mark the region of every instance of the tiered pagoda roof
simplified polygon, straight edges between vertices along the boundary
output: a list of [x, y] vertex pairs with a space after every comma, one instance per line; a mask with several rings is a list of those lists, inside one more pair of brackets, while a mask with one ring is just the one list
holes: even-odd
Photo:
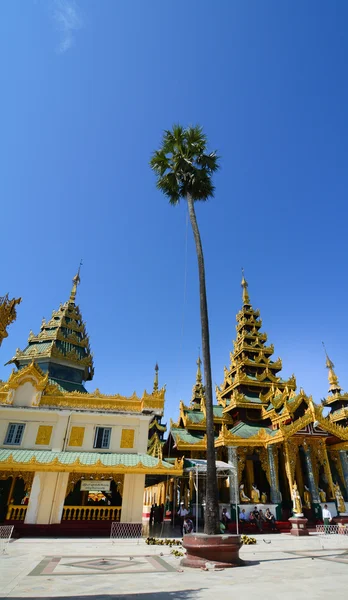
[[79, 307], [75, 303], [77, 287], [80, 282], [79, 271], [73, 279], [73, 286], [68, 301], [60, 305], [59, 309], [53, 311], [51, 318], [47, 321], [43, 318], [40, 331], [37, 335], [30, 331], [27, 347], [23, 350], [17, 349], [15, 355], [7, 364], [13, 363], [20, 369], [34, 361], [44, 372], [48, 372], [50, 381], [65, 391], [74, 391], [86, 392], [83, 385], [84, 381], [92, 380], [94, 372], [93, 363], [93, 356], [90, 349], [89, 340]]
[[[296, 381], [294, 375], [284, 380], [279, 374], [282, 368], [281, 358], [273, 359], [274, 346], [267, 344], [267, 334], [261, 331], [262, 322], [260, 318], [260, 312], [252, 307], [248, 291], [248, 284], [243, 274], [242, 283], [242, 307], [237, 316], [237, 335], [230, 357], [229, 368], [225, 367], [223, 383], [216, 388], [217, 405], [213, 406], [215, 431], [216, 447], [241, 444], [246, 445], [254, 445], [278, 442], [299, 431], [316, 421], [318, 426], [339, 439], [348, 439], [348, 433], [339, 419], [348, 417], [348, 395], [343, 395], [332, 377], [331, 398], [325, 402], [332, 405], [332, 413], [329, 420], [322, 415], [322, 406], [315, 405], [311, 396], [307, 396], [302, 388], [296, 392]], [[188, 452], [204, 452], [206, 448], [206, 416], [204, 391], [199, 362], [196, 380], [190, 405], [186, 406], [181, 400], [179, 408], [180, 414], [177, 424], [171, 421], [171, 429], [166, 450]]]
[[[163, 412], [160, 414], [156, 414], [150, 422], [149, 425], [148, 448], [148, 454], [157, 458], [162, 458], [162, 451], [164, 443], [164, 434], [167, 430], [167, 426], [161, 423]], [[155, 376], [153, 388], [153, 394], [158, 394], [159, 390], [158, 378], [158, 374], [159, 368], [156, 362], [155, 369]]]
[[326, 357], [326, 367], [328, 370], [328, 378], [330, 386], [329, 389], [329, 393], [326, 399], [322, 401], [323, 406], [330, 407], [329, 417], [331, 421], [345, 427], [348, 427], [348, 393], [343, 392], [334, 369], [334, 364], [327, 354], [325, 349]]

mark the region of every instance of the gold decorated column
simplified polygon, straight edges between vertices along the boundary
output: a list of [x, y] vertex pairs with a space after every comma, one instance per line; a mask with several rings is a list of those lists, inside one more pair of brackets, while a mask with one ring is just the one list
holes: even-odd
[[290, 495], [292, 495], [292, 490], [294, 482], [294, 478], [298, 448], [297, 444], [292, 443], [286, 440], [284, 443], [284, 449], [285, 467], [286, 473], [288, 480], [290, 492]]
[[248, 489], [248, 495], [250, 495], [252, 489], [252, 485], [255, 483], [254, 480], [254, 464], [252, 460], [248, 459], [246, 461], [246, 477]]

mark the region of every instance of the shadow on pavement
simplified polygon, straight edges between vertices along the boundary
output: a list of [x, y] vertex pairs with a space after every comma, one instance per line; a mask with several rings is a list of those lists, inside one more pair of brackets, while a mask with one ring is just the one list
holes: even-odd
[[[197, 598], [197, 594], [203, 591], [203, 589], [188, 589], [186, 590], [140, 593], [122, 594], [116, 595], [112, 594], [82, 595], [75, 594], [72, 596], [39, 596], [41, 597], [35, 596], [31, 597], [25, 596], [26, 600], [135, 600], [136, 598], [140, 600], [166, 600], [170, 599], [175, 600], [194, 600]], [[23, 597], [11, 597], [11, 600], [23, 600]]]

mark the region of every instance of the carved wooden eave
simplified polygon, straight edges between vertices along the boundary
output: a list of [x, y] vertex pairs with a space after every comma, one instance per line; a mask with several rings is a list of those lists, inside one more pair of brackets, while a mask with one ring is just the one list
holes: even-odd
[[215, 447], [230, 446], [248, 446], [246, 447], [262, 446], [266, 447], [270, 444], [277, 443], [283, 439], [282, 433], [278, 432], [273, 436], [268, 434], [265, 430], [261, 428], [256, 435], [248, 438], [244, 438], [231, 433], [224, 424], [222, 426], [219, 435], [215, 442]]
[[30, 382], [37, 391], [43, 391], [47, 385], [48, 379], [48, 374], [44, 374], [40, 367], [33, 362], [31, 362], [26, 366], [19, 370], [13, 370], [7, 382], [4, 382], [1, 387], [0, 390], [4, 392], [8, 392], [11, 390], [16, 390], [20, 386], [26, 383], [26, 382]]
[[[16, 460], [11, 455], [5, 460], [0, 462], [0, 466], [1, 470], [11, 473], [16, 472], [20, 469], [24, 472], [34, 472], [38, 471], [51, 472], [66, 472], [77, 471], [80, 473], [89, 473], [97, 470], [99, 475], [110, 471], [110, 465], [104, 465], [100, 459], [92, 464], [85, 464], [78, 458], [73, 462], [66, 464], [62, 462], [56, 457], [52, 461], [44, 463], [38, 460], [34, 457], [27, 462], [22, 463]], [[173, 467], [166, 466], [160, 458], [155, 466], [146, 466], [140, 461], [135, 466], [129, 466], [122, 464], [112, 466], [112, 473], [152, 474], [159, 475], [182, 475], [183, 469], [184, 459], [183, 457], [176, 459]]]
[[346, 419], [348, 418], [348, 407], [344, 407], [340, 409], [329, 414], [329, 419], [334, 423], [341, 420]]
[[252, 343], [248, 344], [242, 341], [240, 342], [236, 342], [234, 348], [234, 359], [236, 359], [241, 352], [259, 352], [261, 348], [265, 354], [273, 355], [274, 348], [273, 344], [269, 346], [263, 346], [261, 342], [261, 336], [257, 336], [260, 337]]
[[280, 425], [279, 429], [283, 434], [285, 441], [300, 431], [310, 423], [318, 422], [318, 425], [325, 431], [331, 434], [341, 440], [344, 441], [348, 440], [348, 429], [337, 425], [333, 423], [327, 418], [322, 416], [322, 407], [314, 405], [313, 401], [309, 397], [309, 407], [304, 415], [289, 425]]

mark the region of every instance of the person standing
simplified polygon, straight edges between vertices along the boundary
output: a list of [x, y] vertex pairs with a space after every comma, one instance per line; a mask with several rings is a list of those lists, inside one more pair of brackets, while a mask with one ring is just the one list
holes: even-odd
[[189, 512], [185, 507], [184, 502], [181, 502], [180, 505], [178, 512], [179, 513], [177, 513], [180, 518], [180, 522], [181, 530], [182, 536], [183, 534], [183, 526], [185, 518], [189, 513]]
[[322, 512], [324, 527], [324, 531], [325, 533], [329, 533], [329, 525], [332, 520], [331, 512], [328, 509], [327, 504], [325, 504], [323, 509]]

